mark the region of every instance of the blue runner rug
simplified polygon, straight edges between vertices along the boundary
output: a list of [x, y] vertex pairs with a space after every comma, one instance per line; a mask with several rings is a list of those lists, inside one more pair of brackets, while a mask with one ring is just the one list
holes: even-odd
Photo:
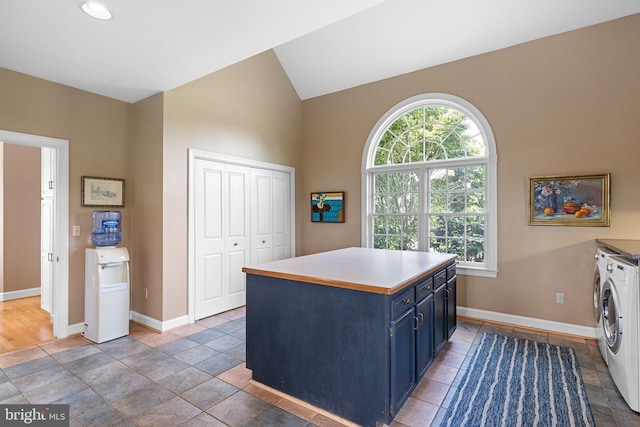
[[574, 349], [493, 334], [485, 333], [457, 390], [440, 425], [457, 427], [466, 426], [595, 426], [589, 405]]

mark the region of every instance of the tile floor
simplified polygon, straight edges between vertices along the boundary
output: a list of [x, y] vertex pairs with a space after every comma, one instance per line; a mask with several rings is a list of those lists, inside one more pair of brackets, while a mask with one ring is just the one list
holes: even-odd
[[[70, 403], [71, 426], [249, 426], [341, 426], [341, 424], [315, 411], [250, 384], [250, 371], [245, 368], [245, 311], [241, 308], [160, 334], [133, 324], [130, 335], [107, 343], [96, 344], [76, 336], [0, 355], [0, 403]], [[640, 416], [629, 409], [615, 388], [596, 345], [579, 339], [466, 319], [460, 319], [458, 329], [396, 417], [391, 427], [437, 426], [464, 371], [479, 334], [484, 331], [509, 335], [573, 347], [577, 350], [584, 381], [597, 426], [640, 426]]]

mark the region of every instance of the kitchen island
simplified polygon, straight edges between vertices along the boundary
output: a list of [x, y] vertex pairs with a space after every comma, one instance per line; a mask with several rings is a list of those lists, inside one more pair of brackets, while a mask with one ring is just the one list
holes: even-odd
[[272, 262], [245, 268], [247, 288], [246, 321], [247, 368], [251, 370], [253, 380], [360, 425], [373, 426], [390, 423], [444, 343], [455, 329], [455, 304], [456, 296], [455, 255], [362, 248], [349, 248]]

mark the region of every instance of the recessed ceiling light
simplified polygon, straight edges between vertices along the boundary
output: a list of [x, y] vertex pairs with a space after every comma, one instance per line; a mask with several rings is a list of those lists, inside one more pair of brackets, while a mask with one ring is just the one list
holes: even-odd
[[109, 20], [112, 16], [109, 10], [103, 5], [97, 2], [92, 1], [89, 1], [81, 3], [81, 7], [84, 12], [90, 16], [97, 19], [104, 20]]

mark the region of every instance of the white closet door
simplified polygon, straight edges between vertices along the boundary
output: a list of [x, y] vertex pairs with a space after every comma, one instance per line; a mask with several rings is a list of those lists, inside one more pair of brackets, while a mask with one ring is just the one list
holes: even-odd
[[41, 287], [40, 291], [41, 299], [41, 308], [47, 312], [52, 313], [52, 294], [53, 272], [53, 233], [54, 201], [53, 197], [49, 197], [41, 199]]
[[267, 170], [257, 169], [251, 169], [251, 176], [251, 264], [257, 264], [272, 261], [272, 206], [273, 202], [272, 191], [272, 172]]
[[42, 146], [41, 151], [41, 271], [41, 284], [40, 288], [41, 302], [41, 308], [47, 312], [52, 313], [53, 299], [52, 300], [53, 290], [53, 243], [54, 221], [55, 191], [56, 163], [56, 149]]
[[246, 301], [244, 273], [240, 269], [249, 262], [248, 240], [250, 223], [248, 214], [249, 198], [249, 168], [230, 165], [196, 158], [194, 183], [195, 199], [195, 295], [195, 318], [199, 319], [244, 305]]
[[253, 168], [251, 172], [251, 199], [252, 203], [251, 210], [251, 232], [252, 252], [251, 261], [253, 265], [290, 257], [291, 209], [290, 180], [290, 174], [282, 172]]
[[42, 197], [54, 197], [54, 190], [56, 171], [56, 152], [55, 148], [43, 147], [41, 149], [41, 193]]
[[290, 174], [277, 171], [274, 171], [272, 185], [272, 246], [272, 261], [291, 258], [291, 207]]

